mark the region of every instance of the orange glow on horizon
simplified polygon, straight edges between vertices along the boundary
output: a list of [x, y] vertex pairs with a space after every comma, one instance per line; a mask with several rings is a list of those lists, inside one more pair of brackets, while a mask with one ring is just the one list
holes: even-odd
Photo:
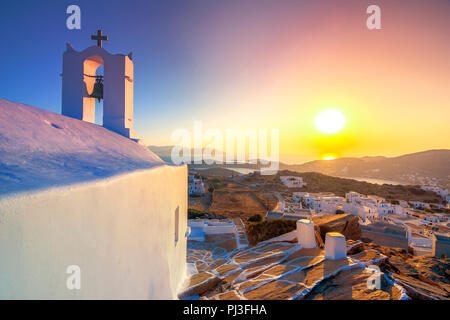
[[[200, 78], [205, 80], [193, 103], [185, 106], [186, 112], [182, 121], [174, 125], [168, 116], [166, 127], [149, 126], [156, 136], [170, 136], [172, 130], [178, 127], [190, 128], [194, 120], [201, 119], [207, 128], [216, 128], [224, 133], [227, 128], [279, 129], [280, 161], [292, 164], [333, 157], [395, 156], [433, 149], [450, 149], [450, 127], [447, 122], [450, 117], [449, 62], [450, 42], [445, 41], [446, 30], [450, 30], [449, 7], [448, 1], [436, 1], [431, 5], [423, 1], [410, 0], [407, 6], [394, 1], [385, 1], [382, 6], [382, 30], [368, 30], [365, 23], [367, 3], [356, 0], [337, 4], [330, 0], [311, 2], [301, 10], [294, 10], [301, 2], [292, 2], [293, 8], [282, 9], [277, 2], [271, 11], [262, 10], [250, 15], [233, 12], [233, 28], [229, 28], [228, 19], [217, 20], [199, 39], [198, 45], [207, 55], [199, 54], [195, 62], [203, 67]], [[345, 118], [345, 124], [338, 130], [319, 129], [315, 122], [318, 115], [329, 109], [338, 110]], [[268, 11], [273, 24], [266, 24]], [[149, 132], [150, 141], [156, 140]], [[240, 19], [249, 15], [252, 19]]]
[[320, 158], [325, 161], [334, 160], [338, 158], [338, 155], [334, 153], [327, 153], [323, 154]]

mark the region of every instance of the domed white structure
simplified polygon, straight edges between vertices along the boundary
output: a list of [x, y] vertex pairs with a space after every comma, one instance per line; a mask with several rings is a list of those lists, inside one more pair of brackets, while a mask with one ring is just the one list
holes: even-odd
[[[0, 99], [0, 217], [0, 299], [176, 299], [186, 275], [187, 215], [187, 167], [168, 165], [146, 147], [100, 126], [37, 108]], [[70, 270], [80, 270], [80, 289], [67, 286], [71, 276]]]

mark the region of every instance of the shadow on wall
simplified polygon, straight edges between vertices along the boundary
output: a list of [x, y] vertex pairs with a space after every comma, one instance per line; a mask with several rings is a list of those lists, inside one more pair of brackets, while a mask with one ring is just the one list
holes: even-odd
[[[149, 292], [148, 297], [149, 300], [155, 300], [153, 299], [163, 300], [167, 299], [173, 295], [170, 288], [174, 287], [173, 279], [172, 279], [169, 271], [170, 267], [167, 259], [156, 259], [156, 257], [164, 257], [164, 253], [161, 249], [156, 249], [154, 253], [150, 255], [155, 257], [153, 264], [148, 267], [156, 272], [152, 273], [152, 278], [150, 282]], [[169, 279], [170, 285], [168, 286], [166, 281], [163, 279]]]

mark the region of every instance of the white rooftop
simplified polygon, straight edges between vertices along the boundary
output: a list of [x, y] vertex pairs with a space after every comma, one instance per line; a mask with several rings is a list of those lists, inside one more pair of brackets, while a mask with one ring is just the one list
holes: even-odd
[[75, 183], [85, 181], [99, 179], [126, 172], [166, 164], [146, 147], [120, 135], [106, 129], [101, 126], [67, 117], [34, 107], [0, 99], [0, 195]]

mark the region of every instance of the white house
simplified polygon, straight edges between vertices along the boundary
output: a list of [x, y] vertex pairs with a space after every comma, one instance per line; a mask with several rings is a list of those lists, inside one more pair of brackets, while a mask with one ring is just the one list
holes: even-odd
[[421, 186], [421, 188], [422, 190], [436, 192], [439, 188], [440, 187], [429, 185], [423, 185], [425, 186]]
[[292, 198], [295, 203], [300, 203], [304, 196], [310, 193], [306, 192], [293, 192], [292, 194]]
[[341, 197], [336, 196], [332, 193], [325, 192], [321, 193], [293, 192], [293, 198], [294, 202], [299, 203], [303, 200], [306, 207], [307, 208], [313, 209], [315, 213], [320, 214], [332, 214], [336, 213], [336, 210], [342, 210], [342, 205], [345, 201], [345, 199]]
[[344, 198], [335, 196], [323, 196], [319, 198], [319, 206], [317, 210], [317, 213], [330, 214], [335, 214], [337, 210], [341, 210], [344, 211], [343, 204], [346, 203]]
[[381, 197], [374, 195], [368, 195], [365, 199], [373, 202], [371, 203], [378, 204], [385, 202], [385, 199]]
[[448, 195], [449, 195], [449, 191], [447, 189], [441, 188], [437, 186], [430, 186], [426, 185], [428, 186], [423, 186], [420, 188], [427, 191], [431, 191], [436, 193], [445, 200]]
[[378, 210], [376, 207], [372, 206], [371, 207], [358, 204], [354, 203], [345, 203], [344, 202], [343, 207], [344, 212], [348, 213], [352, 213], [352, 214], [360, 217], [365, 220], [365, 219], [372, 218], [377, 218], [379, 217]]
[[396, 210], [395, 206], [391, 205], [392, 204], [385, 202], [384, 202], [377, 204], [377, 206], [378, 212], [380, 216], [384, 216], [389, 214], [393, 214], [397, 211]]
[[421, 209], [430, 208], [430, 205], [427, 203], [422, 202], [418, 201], [410, 201], [410, 203], [414, 209]]
[[407, 201], [403, 200], [399, 200], [399, 205], [404, 208], [409, 208], [409, 205]]
[[303, 181], [302, 177], [292, 176], [280, 176], [280, 179], [283, 183], [285, 185], [289, 188], [301, 188], [306, 185]]
[[347, 193], [346, 193], [345, 197], [347, 201], [351, 203], [352, 202], [357, 201], [355, 200], [360, 199], [364, 196], [356, 192], [352, 191], [351, 191]]
[[440, 189], [438, 193], [444, 200], [449, 194], [449, 191], [446, 189]]
[[315, 209], [319, 207], [320, 205], [319, 199], [315, 195], [309, 194], [308, 194], [304, 196], [303, 199], [306, 205], [306, 207]]
[[406, 216], [408, 213], [408, 208], [406, 208], [401, 205], [395, 205], [393, 206], [394, 208], [394, 214], [401, 216]]
[[188, 221], [188, 226], [190, 227], [191, 231], [187, 240], [204, 241], [205, 235], [212, 234], [223, 234], [230, 233], [235, 234], [237, 231], [236, 226], [232, 220], [226, 219], [222, 220], [212, 219], [196, 219]]
[[191, 174], [188, 178], [188, 191], [189, 195], [196, 194], [204, 194], [206, 191], [205, 185], [201, 178], [196, 178], [195, 176], [191, 176]]
[[297, 203], [282, 202], [284, 203], [281, 207], [280, 213], [282, 213], [284, 217], [296, 217], [300, 219], [301, 218], [311, 217], [313, 213], [313, 209], [305, 208], [303, 208], [301, 204]]
[[436, 223], [440, 222], [440, 217], [436, 215], [429, 214], [425, 214], [423, 217], [423, 221], [424, 220], [428, 222]]

